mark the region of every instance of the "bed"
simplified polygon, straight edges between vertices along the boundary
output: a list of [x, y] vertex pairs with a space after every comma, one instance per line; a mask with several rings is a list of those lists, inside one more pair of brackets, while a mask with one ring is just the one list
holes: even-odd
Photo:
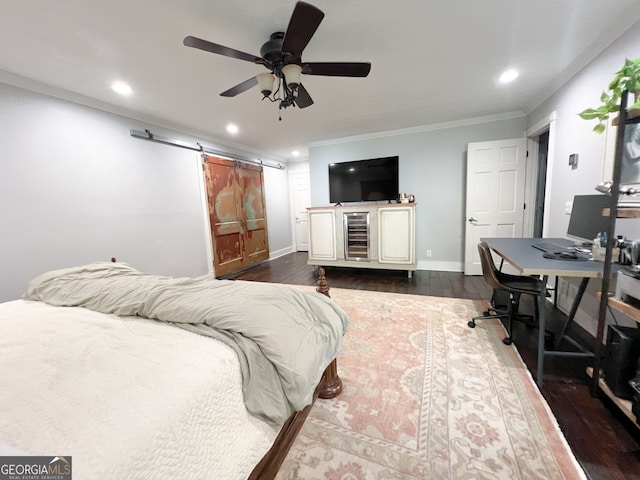
[[71, 456], [75, 479], [121, 479], [172, 478], [193, 479], [273, 479], [316, 397], [334, 398], [342, 389], [335, 362], [348, 322], [346, 315], [326, 294], [328, 290], [322, 272], [317, 293], [279, 285], [237, 281], [164, 277], [145, 274], [124, 263], [101, 262], [44, 273], [31, 281], [22, 299], [0, 304], [0, 455]]

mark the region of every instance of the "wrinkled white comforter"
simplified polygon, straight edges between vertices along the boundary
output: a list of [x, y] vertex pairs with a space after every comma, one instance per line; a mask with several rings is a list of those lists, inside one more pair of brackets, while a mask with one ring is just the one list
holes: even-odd
[[0, 304], [0, 451], [16, 451], [36, 455], [72, 455], [74, 478], [86, 480], [159, 479], [245, 479], [273, 442], [277, 429], [249, 414], [244, 406], [238, 358], [233, 349], [213, 338], [192, 333], [169, 324], [136, 317], [122, 318], [75, 307], [54, 307], [41, 302], [19, 300]]
[[327, 297], [315, 292], [306, 292], [275, 284], [167, 277], [145, 274], [126, 264], [99, 262], [87, 265], [47, 272], [31, 281], [23, 298], [42, 301], [57, 306], [82, 306], [96, 311], [121, 315], [136, 315], [174, 324], [182, 328], [219, 339], [235, 349], [241, 365], [245, 406], [251, 413], [275, 425], [280, 425], [292, 414], [311, 403], [313, 392], [325, 368], [339, 353], [348, 322], [345, 313]]

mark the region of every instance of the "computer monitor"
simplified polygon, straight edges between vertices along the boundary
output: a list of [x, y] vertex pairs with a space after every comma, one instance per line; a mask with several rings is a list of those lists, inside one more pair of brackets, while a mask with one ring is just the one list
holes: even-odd
[[603, 215], [603, 209], [611, 206], [611, 197], [603, 194], [594, 194], [592, 195], [578, 195], [574, 196], [573, 204], [567, 231], [567, 237], [573, 240], [585, 243], [591, 243], [597, 237], [598, 233], [607, 231], [609, 227], [609, 218]]

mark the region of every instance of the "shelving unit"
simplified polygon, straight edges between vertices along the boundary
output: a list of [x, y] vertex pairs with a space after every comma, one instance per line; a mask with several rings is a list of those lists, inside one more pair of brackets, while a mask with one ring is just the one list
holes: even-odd
[[[601, 391], [614, 402], [614, 403], [634, 424], [638, 428], [640, 428], [640, 424], [637, 423], [636, 418], [632, 411], [632, 405], [630, 401], [616, 396], [606, 383], [605, 379], [601, 378], [598, 378], [598, 386]], [[640, 310], [619, 300], [610, 294], [609, 293], [607, 300], [608, 305], [615, 310], [620, 312], [637, 322], [640, 323]], [[589, 377], [593, 379], [593, 367], [587, 367], [586, 372]]]
[[[640, 208], [634, 207], [622, 207], [618, 206], [616, 218], [640, 218]], [[607, 208], [603, 210], [603, 216], [610, 216], [610, 210], [611, 209]]]
[[[632, 411], [632, 403], [628, 400], [622, 399], [616, 396], [611, 390], [603, 379], [599, 377], [598, 382], [598, 387], [606, 396], [610, 398], [613, 402], [634, 424], [638, 428], [640, 428], [640, 424], [636, 423], [636, 418]], [[591, 378], [593, 378], [593, 367], [587, 367], [587, 375]]]
[[[610, 238], [606, 248], [604, 263], [602, 287], [600, 294], [600, 302], [593, 367], [587, 368], [587, 374], [592, 378], [592, 394], [595, 395], [600, 390], [613, 401], [618, 408], [638, 426], [635, 416], [632, 411], [631, 402], [617, 397], [608, 386], [600, 374], [600, 360], [602, 351], [607, 309], [608, 306], [621, 312], [640, 323], [640, 310], [624, 303], [613, 297], [609, 293], [609, 289], [613, 249], [613, 238]], [[640, 218], [640, 208], [634, 208], [618, 206], [620, 187], [622, 153], [624, 144], [625, 129], [628, 124], [640, 122], [640, 112], [636, 111], [626, 112], [628, 92], [624, 92], [621, 99], [619, 114], [614, 124], [618, 124], [613, 170], [610, 207], [603, 210], [603, 215], [609, 217], [611, 233], [615, 232], [616, 218]]]

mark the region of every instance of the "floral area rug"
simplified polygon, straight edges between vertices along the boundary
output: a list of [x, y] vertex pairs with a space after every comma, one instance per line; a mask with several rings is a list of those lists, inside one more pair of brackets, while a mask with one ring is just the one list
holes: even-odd
[[584, 474], [569, 449], [548, 406], [538, 390], [514, 346], [505, 346], [502, 342], [505, 332], [498, 320], [481, 321], [474, 330], [467, 326], [468, 320], [486, 308], [484, 302], [447, 298], [341, 289], [331, 289], [331, 297], [348, 313], [350, 324], [338, 362], [338, 370], [343, 382], [343, 394], [332, 400], [318, 399], [278, 474], [277, 480], [510, 479], [585, 479]]

